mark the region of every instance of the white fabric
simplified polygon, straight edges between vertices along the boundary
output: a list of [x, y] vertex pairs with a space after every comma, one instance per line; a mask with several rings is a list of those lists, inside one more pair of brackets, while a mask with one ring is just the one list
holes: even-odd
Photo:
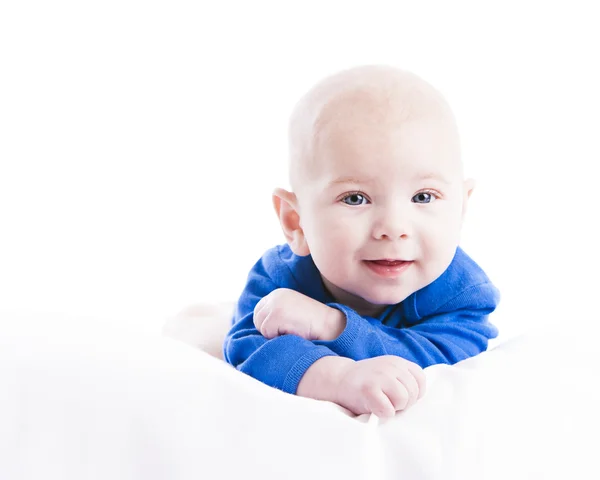
[[436, 366], [427, 369], [428, 389], [426, 396], [410, 410], [384, 422], [369, 416], [354, 418], [333, 404], [291, 396], [265, 386], [203, 352], [169, 338], [142, 337], [105, 327], [101, 321], [52, 315], [29, 316], [5, 313], [0, 315], [0, 479], [113, 479], [176, 480], [261, 478], [266, 479], [477, 479], [600, 478], [597, 458], [599, 422], [598, 365], [593, 351], [560, 335], [526, 335], [455, 366]]

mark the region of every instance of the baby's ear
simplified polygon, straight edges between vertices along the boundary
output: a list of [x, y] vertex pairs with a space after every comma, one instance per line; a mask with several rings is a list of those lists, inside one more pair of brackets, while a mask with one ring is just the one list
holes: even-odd
[[287, 242], [291, 249], [296, 255], [305, 256], [309, 255], [310, 253], [303, 231], [300, 225], [300, 218], [298, 210], [298, 206], [296, 196], [291, 192], [279, 188], [273, 191], [272, 199], [274, 207]]
[[463, 181], [463, 201], [462, 214], [463, 220], [466, 213], [468, 201], [475, 187], [475, 179], [470, 178]]

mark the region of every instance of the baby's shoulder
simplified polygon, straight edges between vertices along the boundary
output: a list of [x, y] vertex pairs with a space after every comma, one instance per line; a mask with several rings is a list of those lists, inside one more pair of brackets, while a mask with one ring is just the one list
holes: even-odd
[[298, 290], [301, 285], [314, 276], [314, 265], [310, 256], [302, 257], [294, 254], [287, 243], [281, 245], [277, 245], [265, 251], [261, 258], [254, 267], [255, 269], [260, 266], [266, 276], [279, 288], [290, 288]]
[[472, 286], [491, 282], [487, 275], [481, 267], [460, 247], [458, 247], [455, 254], [454, 258], [449, 266], [439, 279], [442, 284], [455, 290], [461, 291]]
[[499, 292], [479, 265], [459, 247], [450, 265], [438, 279], [415, 293], [410, 306], [414, 308], [417, 317], [422, 317], [450, 310], [475, 307], [481, 304], [497, 304], [499, 299]]

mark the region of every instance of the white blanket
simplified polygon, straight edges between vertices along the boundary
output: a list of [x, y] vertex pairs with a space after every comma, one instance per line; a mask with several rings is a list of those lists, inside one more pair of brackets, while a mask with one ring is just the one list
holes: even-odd
[[136, 335], [107, 327], [97, 320], [45, 315], [29, 316], [0, 313], [0, 480], [58, 479], [65, 480], [100, 479], [178, 480], [259, 478], [269, 479], [503, 479], [600, 478], [597, 455], [600, 429], [598, 371], [591, 338], [588, 347], [557, 334], [523, 336], [454, 366], [436, 366], [426, 369], [429, 390], [424, 398], [409, 410], [385, 422], [369, 415], [355, 418], [336, 405], [288, 395], [265, 386], [206, 353], [169, 338]]

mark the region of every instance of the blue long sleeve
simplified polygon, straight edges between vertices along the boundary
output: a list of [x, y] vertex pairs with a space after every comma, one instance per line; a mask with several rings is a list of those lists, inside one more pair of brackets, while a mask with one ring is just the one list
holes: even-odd
[[253, 311], [259, 300], [278, 287], [273, 282], [273, 276], [278, 277], [268, 256], [259, 260], [248, 276], [247, 284], [237, 304], [233, 320], [234, 324], [224, 343], [224, 359], [239, 370], [266, 384], [295, 395], [300, 380], [308, 368], [316, 361], [325, 356], [336, 356], [334, 352], [324, 346], [319, 346], [310, 341], [294, 335], [286, 335], [267, 340], [256, 329], [253, 322]]
[[425, 367], [439, 363], [452, 364], [486, 351], [489, 339], [497, 337], [497, 330], [488, 320], [488, 316], [494, 308], [493, 301], [498, 293], [491, 284], [480, 285], [480, 290], [489, 290], [489, 305], [464, 305], [458, 310], [447, 312], [440, 312], [423, 319], [418, 324], [405, 328], [391, 327], [374, 318], [360, 316], [353, 310], [341, 304], [329, 304], [333, 307], [339, 309], [346, 315], [347, 323], [346, 328], [338, 338], [332, 341], [315, 343], [329, 348], [341, 356], [359, 360], [384, 355], [397, 355]]

